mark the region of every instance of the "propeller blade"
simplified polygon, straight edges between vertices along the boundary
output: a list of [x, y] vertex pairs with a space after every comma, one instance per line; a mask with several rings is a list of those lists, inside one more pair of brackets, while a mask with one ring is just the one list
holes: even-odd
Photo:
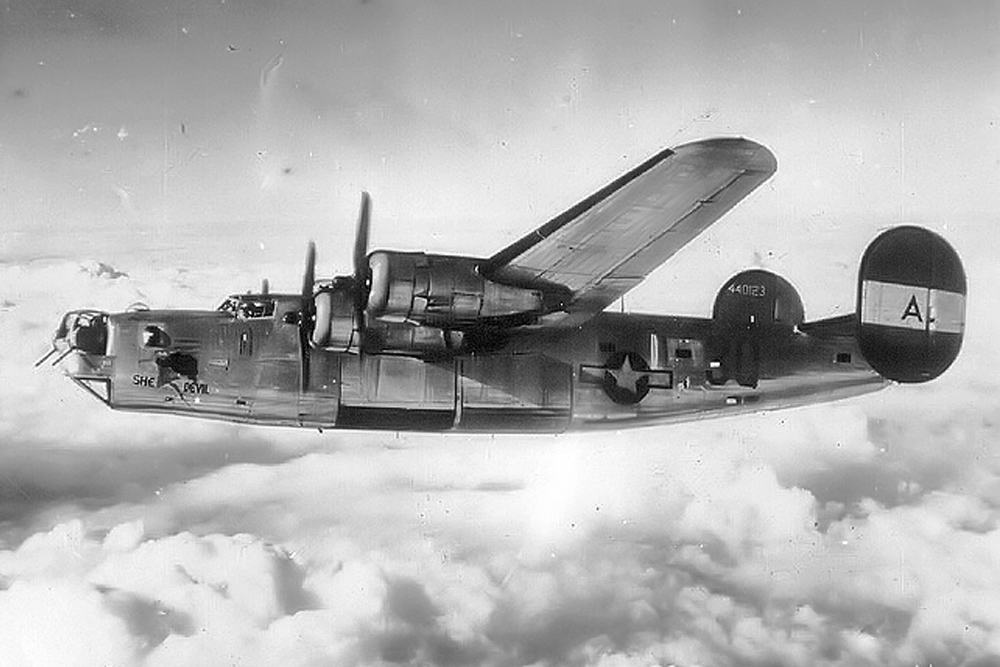
[[367, 267], [365, 263], [367, 258], [370, 224], [371, 199], [367, 192], [362, 192], [361, 206], [357, 226], [353, 258], [354, 275], [359, 285], [363, 285], [367, 277]]
[[316, 253], [316, 247], [314, 242], [310, 241], [308, 246], [305, 272], [303, 280], [302, 293], [303, 302], [310, 300], [312, 299], [315, 281]]
[[359, 344], [359, 350], [363, 347], [365, 338], [364, 332], [365, 326], [365, 312], [368, 296], [368, 289], [369, 269], [367, 261], [370, 226], [371, 199], [368, 192], [363, 190], [356, 234], [353, 259], [354, 271], [355, 309], [356, 324], [360, 335]]
[[310, 342], [309, 342], [311, 322], [315, 305], [313, 295], [315, 283], [316, 253], [316, 247], [314, 242], [310, 241], [308, 245], [305, 271], [303, 279], [301, 313], [299, 319], [299, 339], [301, 359], [300, 370], [300, 385], [303, 392], [308, 390], [310, 373]]

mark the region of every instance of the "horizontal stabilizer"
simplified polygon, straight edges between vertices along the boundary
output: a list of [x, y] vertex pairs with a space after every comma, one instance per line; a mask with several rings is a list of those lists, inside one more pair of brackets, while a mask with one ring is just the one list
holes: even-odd
[[857, 329], [856, 320], [857, 322], [856, 314], [851, 313], [846, 315], [836, 316], [819, 320], [812, 322], [807, 322], [799, 325], [799, 330], [805, 333], [818, 338], [831, 338], [847, 336], [855, 336]]

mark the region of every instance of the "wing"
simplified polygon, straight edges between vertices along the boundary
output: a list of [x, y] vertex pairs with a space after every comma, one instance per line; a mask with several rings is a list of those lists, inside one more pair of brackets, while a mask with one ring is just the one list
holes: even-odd
[[599, 312], [641, 282], [649, 274], [771, 176], [776, 170], [776, 159], [768, 149], [744, 138], [718, 138], [690, 143], [665, 150], [490, 258], [481, 268], [482, 274], [495, 281], [540, 288], [558, 288], [571, 295], [564, 311], [570, 316], [549, 318], [550, 324], [576, 324]]

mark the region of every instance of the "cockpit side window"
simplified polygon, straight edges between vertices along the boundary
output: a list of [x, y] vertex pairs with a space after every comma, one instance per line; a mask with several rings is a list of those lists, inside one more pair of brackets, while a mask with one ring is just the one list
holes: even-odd
[[235, 316], [237, 311], [237, 301], [232, 297], [228, 297], [223, 303], [218, 306], [217, 311], [229, 314]]
[[248, 296], [232, 296], [228, 298], [217, 308], [217, 312], [223, 312], [242, 319], [257, 319], [273, 317], [275, 310], [275, 302], [273, 298], [247, 295]]
[[245, 298], [240, 301], [237, 312], [239, 316], [245, 319], [255, 319], [273, 317], [275, 308], [273, 299], [259, 298]]

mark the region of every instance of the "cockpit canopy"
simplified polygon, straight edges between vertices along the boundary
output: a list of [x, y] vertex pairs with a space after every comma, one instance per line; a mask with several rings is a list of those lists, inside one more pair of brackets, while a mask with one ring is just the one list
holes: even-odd
[[267, 295], [230, 295], [216, 310], [241, 319], [259, 319], [273, 317], [275, 312], [275, 299]]

